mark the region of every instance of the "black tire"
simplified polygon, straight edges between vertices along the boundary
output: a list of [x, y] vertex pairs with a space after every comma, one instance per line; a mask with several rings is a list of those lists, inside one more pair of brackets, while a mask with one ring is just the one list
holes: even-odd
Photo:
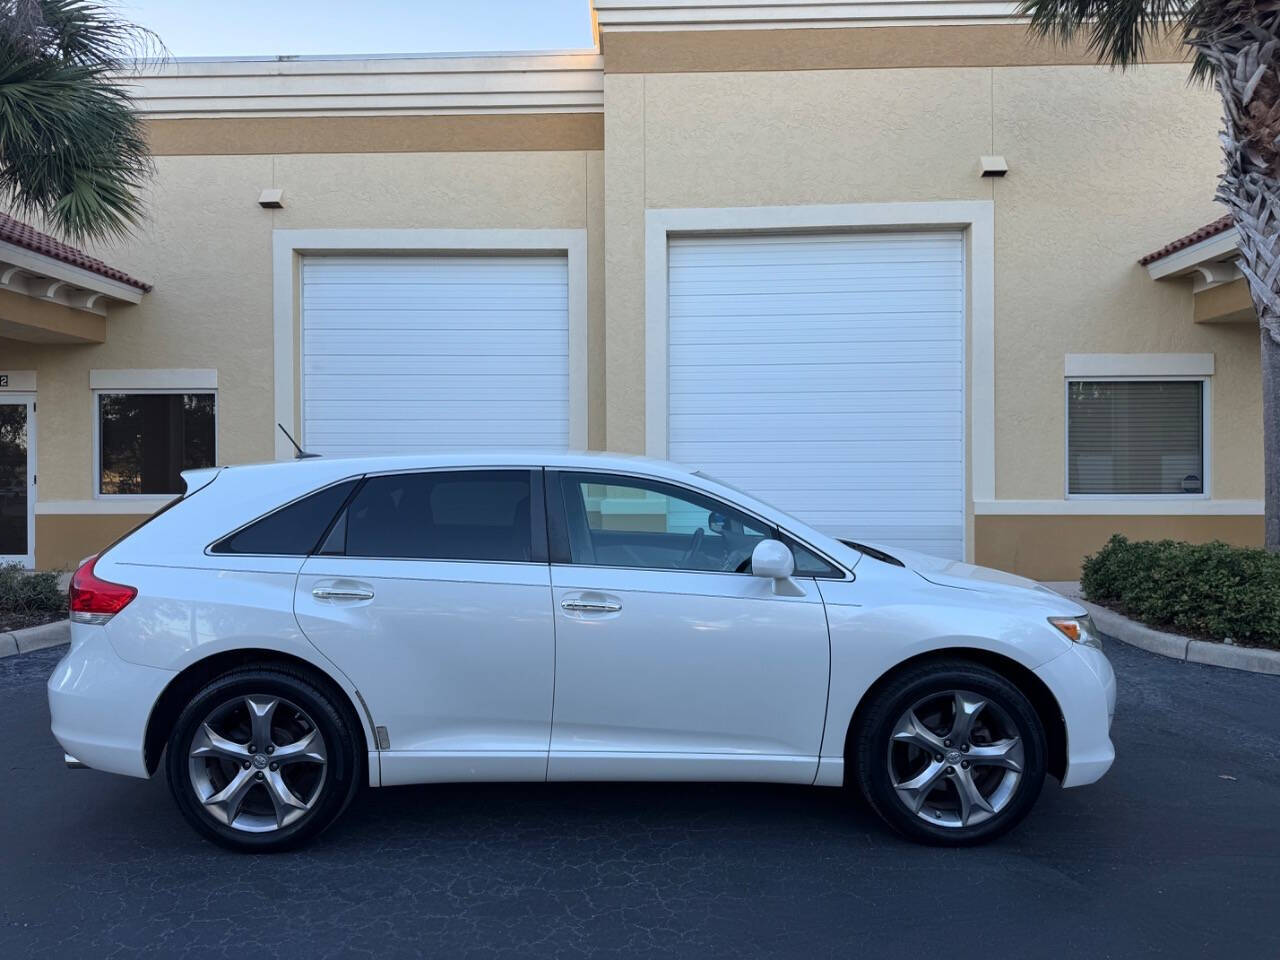
[[[176, 721], [166, 745], [166, 772], [170, 790], [183, 816], [204, 837], [227, 848], [243, 852], [274, 852], [298, 847], [314, 838], [336, 820], [356, 796], [364, 779], [366, 757], [359, 728], [336, 698], [306, 675], [284, 667], [239, 668], [208, 683], [193, 698]], [[303, 723], [304, 730], [310, 727], [322, 738], [326, 762], [312, 764], [307, 794], [312, 800], [310, 808], [282, 826], [257, 833], [221, 822], [207, 809], [197, 792], [190, 754], [193, 740], [206, 720], [225, 706], [231, 717], [240, 698], [276, 697], [286, 708], [294, 723]], [[265, 784], [248, 787], [244, 809], [261, 808], [271, 799]], [[245, 767], [260, 780], [268, 773]]]
[[[928, 662], [906, 668], [874, 691], [852, 739], [849, 760], [862, 795], [881, 818], [901, 834], [917, 842], [949, 846], [965, 846], [989, 841], [1013, 828], [1025, 817], [1039, 796], [1046, 774], [1047, 751], [1044, 727], [1033, 705], [1015, 685], [995, 671], [964, 659]], [[902, 752], [901, 741], [894, 746], [893, 732], [903, 717], [917, 705], [945, 703], [949, 691], [971, 691], [995, 706], [992, 723], [1014, 726], [1021, 741], [1021, 775], [1014, 786], [1005, 787], [1006, 797], [993, 815], [981, 810], [982, 822], [945, 825], [930, 821], [926, 816], [951, 817], [953, 813], [939, 810], [955, 799], [955, 819], [960, 820], [957, 783], [944, 778], [954, 777], [956, 768], [947, 764], [952, 757], [964, 758], [953, 750], [941, 755], [944, 772], [922, 813], [913, 812], [894, 785], [891, 763], [911, 763]], [[985, 768], [980, 775], [989, 781], [1006, 776], [1005, 771]], [[928, 767], [931, 759], [921, 750], [915, 761]], [[906, 786], [909, 768], [898, 783]], [[941, 736], [945, 723], [932, 733]]]

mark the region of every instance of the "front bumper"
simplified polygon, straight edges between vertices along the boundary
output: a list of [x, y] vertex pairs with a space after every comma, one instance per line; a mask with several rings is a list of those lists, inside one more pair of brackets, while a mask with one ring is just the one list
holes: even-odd
[[1067, 761], [1062, 787], [1074, 787], [1094, 783], [1108, 771], [1116, 755], [1109, 734], [1116, 703], [1116, 681], [1110, 662], [1099, 649], [1080, 644], [1072, 644], [1069, 650], [1038, 668], [1035, 672], [1047, 685], [1058, 701], [1066, 725]]
[[83, 765], [97, 770], [145, 778], [149, 776], [144, 759], [144, 742], [147, 723], [154, 704], [175, 674], [171, 671], [133, 664], [118, 658], [102, 627], [73, 623], [71, 649], [57, 665], [47, 684], [52, 732], [66, 754]]

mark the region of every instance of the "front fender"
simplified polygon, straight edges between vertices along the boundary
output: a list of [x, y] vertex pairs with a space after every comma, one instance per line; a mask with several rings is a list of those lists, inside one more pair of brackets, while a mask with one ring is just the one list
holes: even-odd
[[824, 770], [820, 772], [820, 782], [830, 781], [843, 759], [846, 732], [863, 697], [878, 680], [901, 663], [921, 655], [952, 650], [978, 650], [1005, 657], [1031, 672], [1065, 653], [1071, 643], [1053, 629], [1036, 605], [1004, 604], [971, 591], [935, 586], [917, 578], [919, 585], [907, 581], [895, 589], [890, 577], [879, 583], [865, 571], [856, 581], [820, 582], [820, 590], [826, 605], [831, 645], [831, 673], [826, 726], [821, 752]]

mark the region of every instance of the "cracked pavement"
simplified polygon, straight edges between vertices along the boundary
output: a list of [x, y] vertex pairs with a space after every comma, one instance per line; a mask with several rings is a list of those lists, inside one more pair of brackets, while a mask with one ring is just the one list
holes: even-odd
[[1109, 641], [1120, 684], [1115, 767], [1099, 785], [1062, 792], [1052, 780], [1028, 819], [1012, 835], [985, 847], [957, 851], [917, 847], [900, 840], [842, 791], [760, 785], [600, 784], [447, 785], [366, 791], [340, 822], [304, 851], [271, 856], [238, 856], [205, 843], [181, 821], [161, 777], [150, 782], [64, 768], [49, 728], [44, 683], [64, 648], [0, 659], [0, 957], [122, 957], [144, 952], [217, 958], [420, 956], [499, 958], [618, 956], [671, 957], [916, 957], [936, 951], [947, 957], [1274, 956], [1280, 869], [1280, 679], [1165, 659]]

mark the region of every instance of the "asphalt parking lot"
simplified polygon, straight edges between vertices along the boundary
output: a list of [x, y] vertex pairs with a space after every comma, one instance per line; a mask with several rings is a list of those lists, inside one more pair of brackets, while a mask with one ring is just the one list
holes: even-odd
[[49, 730], [44, 684], [62, 649], [0, 660], [0, 957], [116, 957], [144, 951], [207, 958], [369, 956], [507, 957], [578, 956], [1011, 957], [1280, 956], [1280, 679], [1173, 661], [1110, 642], [1120, 682], [1116, 767], [1099, 785], [1067, 792], [1050, 783], [1028, 821], [1003, 841], [975, 850], [938, 850], [901, 842], [840, 791], [747, 785], [491, 785], [399, 788], [369, 792], [312, 848], [287, 855], [248, 857], [224, 852], [200, 840], [179, 818], [164, 784], [65, 769]]

